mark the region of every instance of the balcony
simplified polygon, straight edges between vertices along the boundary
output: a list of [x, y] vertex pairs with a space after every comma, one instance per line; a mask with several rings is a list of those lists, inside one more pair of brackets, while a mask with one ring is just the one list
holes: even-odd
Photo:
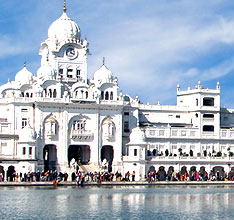
[[169, 138], [188, 139], [194, 139], [198, 138], [207, 139], [234, 139], [234, 129], [220, 129], [220, 133], [216, 132], [203, 131], [201, 134], [199, 128], [174, 128], [168, 127], [166, 128], [146, 128], [145, 135], [146, 133], [146, 138]]
[[209, 161], [210, 163], [215, 162], [213, 163], [219, 162], [223, 162], [227, 163], [231, 161], [233, 161], [234, 157], [224, 156], [220, 157], [208, 156], [205, 157], [205, 156], [186, 156], [149, 156], [148, 155], [147, 160], [152, 161], [172, 161], [170, 162], [177, 161], [182, 161], [180, 162], [187, 161], [192, 161], [205, 162]]
[[91, 132], [93, 131], [85, 130], [72, 130], [71, 133], [71, 137], [74, 141], [78, 141], [83, 142], [93, 141], [94, 135], [95, 134]]
[[18, 134], [17, 136], [15, 133], [11, 128], [11, 124], [9, 123], [0, 123], [0, 137], [3, 138], [18, 138]]
[[214, 122], [214, 118], [207, 118], [203, 117], [203, 121], [208, 122]]
[[220, 138], [223, 139], [234, 139], [234, 130], [232, 129], [220, 129]]
[[169, 127], [167, 128], [147, 128], [146, 131], [146, 137], [149, 138], [182, 138], [180, 139], [187, 138], [194, 138], [199, 137], [199, 132], [198, 128], [173, 128]]

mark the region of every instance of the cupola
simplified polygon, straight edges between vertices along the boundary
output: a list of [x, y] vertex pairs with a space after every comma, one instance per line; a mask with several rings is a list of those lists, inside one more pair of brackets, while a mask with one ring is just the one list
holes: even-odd
[[32, 83], [33, 79], [33, 75], [26, 67], [26, 61], [24, 64], [24, 68], [17, 73], [15, 77], [15, 81], [22, 85], [24, 84], [28, 84]]
[[48, 37], [49, 39], [58, 40], [58, 42], [60, 42], [64, 40], [80, 40], [80, 34], [81, 36], [80, 29], [76, 23], [70, 18], [67, 15], [66, 10], [66, 4], [64, 0], [64, 4], [63, 13], [61, 17], [52, 23], [52, 24], [49, 28], [48, 33]]

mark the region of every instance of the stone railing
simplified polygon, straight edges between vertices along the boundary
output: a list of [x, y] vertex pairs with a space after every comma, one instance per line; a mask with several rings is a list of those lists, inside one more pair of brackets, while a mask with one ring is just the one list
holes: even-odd
[[220, 157], [208, 156], [199, 156], [201, 157], [195, 156], [148, 156], [147, 159], [151, 161], [160, 161], [164, 160], [169, 161], [188, 161], [192, 160], [201, 161], [233, 161], [234, 159], [234, 157], [224, 156]]
[[72, 130], [71, 133], [71, 138], [75, 141], [92, 141], [94, 137], [94, 133], [92, 131], [88, 130]]
[[1, 122], [0, 124], [0, 134], [13, 135], [14, 133], [14, 132], [11, 128], [11, 124], [7, 123], [2, 124]]
[[175, 128], [171, 127], [161, 128], [155, 128], [149, 127], [151, 128], [146, 128], [145, 133], [147, 138], [179, 138], [184, 139], [182, 138], [191, 139], [197, 138], [210, 139], [234, 139], [234, 130], [232, 129], [220, 129], [220, 132], [202, 132], [200, 135], [200, 130], [197, 128]]
[[185, 138], [194, 138], [199, 137], [199, 129], [195, 128], [173, 128], [167, 127], [169, 128], [147, 128], [146, 131], [146, 137], [149, 138]]

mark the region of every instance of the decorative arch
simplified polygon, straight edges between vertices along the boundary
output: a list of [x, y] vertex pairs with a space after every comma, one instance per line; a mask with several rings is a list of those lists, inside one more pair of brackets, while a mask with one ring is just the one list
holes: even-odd
[[158, 176], [159, 181], [165, 181], [166, 179], [166, 174], [165, 167], [164, 166], [160, 166], [158, 172], [158, 174], [159, 178]]
[[105, 100], [109, 100], [109, 92], [107, 90], [105, 93]]
[[101, 100], [104, 100], [104, 91], [101, 91]]
[[53, 80], [47, 80], [41, 85], [42, 95], [43, 97], [54, 98], [58, 98], [63, 97], [63, 96], [66, 90], [68, 94], [70, 93], [69, 88], [65, 85], [60, 83], [60, 82]]
[[105, 159], [108, 163], [108, 171], [111, 172], [112, 170], [112, 164], [114, 157], [114, 151], [113, 146], [109, 145], [104, 145], [103, 147], [102, 145], [101, 154], [101, 161], [103, 162]]
[[80, 115], [76, 115], [72, 117], [69, 121], [68, 125], [69, 129], [67, 129], [71, 132], [78, 131], [76, 132], [81, 132], [87, 130], [86, 128], [86, 124], [87, 120], [91, 120], [90, 119], [89, 117], [82, 114], [78, 114]]
[[47, 116], [44, 120], [43, 124], [44, 130], [44, 135], [45, 139], [53, 139], [57, 138], [58, 140], [59, 126], [58, 121], [56, 119], [52, 114], [51, 112], [51, 114]]
[[113, 91], [111, 91], [110, 94], [110, 100], [113, 100]]
[[57, 168], [57, 149], [56, 145], [45, 145], [43, 151], [44, 168], [44, 171], [52, 170], [56, 170]]
[[214, 166], [212, 170], [218, 181], [219, 180], [223, 180], [225, 175], [225, 172], [224, 167], [220, 166]]
[[190, 169], [189, 174], [190, 180], [195, 181], [196, 179], [197, 170], [196, 166], [192, 166]]
[[187, 167], [185, 166], [184, 165], [181, 169], [180, 173], [182, 174], [180, 175], [183, 175], [187, 173]]
[[113, 140], [115, 138], [116, 128], [115, 123], [114, 123], [112, 118], [111, 117], [107, 117], [103, 119], [102, 122], [102, 136], [104, 140]]
[[4, 182], [5, 178], [5, 172], [4, 167], [0, 165], [0, 172], [2, 175], [2, 179]]
[[72, 159], [75, 159], [76, 162], [83, 164], [88, 164], [90, 160], [90, 156], [91, 150], [89, 145], [70, 145], [68, 148], [68, 160], [69, 166]]
[[154, 166], [150, 166], [148, 172], [156, 172], [156, 170]]
[[16, 171], [15, 172], [15, 167], [11, 165], [11, 166], [8, 167], [7, 174], [7, 180], [13, 181], [14, 179], [14, 175]]

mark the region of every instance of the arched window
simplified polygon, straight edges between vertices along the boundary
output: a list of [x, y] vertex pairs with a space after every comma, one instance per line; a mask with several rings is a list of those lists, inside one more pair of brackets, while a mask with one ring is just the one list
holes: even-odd
[[58, 134], [58, 125], [55, 119], [53, 118], [48, 118], [45, 122], [45, 133], [46, 137], [51, 138]]
[[53, 94], [53, 98], [56, 98], [57, 94], [56, 88], [55, 90], [54, 88]]
[[105, 95], [105, 100], [109, 100], [109, 92], [106, 92]]
[[108, 138], [113, 137], [114, 137], [115, 133], [115, 126], [113, 122], [111, 120], [107, 119], [103, 122], [102, 130], [103, 128], [103, 133], [104, 137], [110, 137]]
[[88, 91], [85, 92], [86, 96], [86, 99], [88, 99]]
[[49, 89], [49, 97], [52, 98], [52, 89]]
[[25, 97], [29, 97], [29, 93], [27, 92]]
[[24, 93], [22, 91], [21, 93], [21, 97], [24, 97]]
[[44, 97], [47, 97], [47, 91], [48, 90], [44, 89]]
[[81, 131], [79, 132], [85, 131], [85, 129], [86, 121], [84, 120], [75, 120], [73, 121], [72, 130]]
[[113, 100], [113, 92], [110, 92], [110, 100]]
[[32, 98], [33, 97], [33, 93], [31, 93], [30, 97]]
[[104, 98], [104, 91], [102, 91], [101, 94], [101, 100], [105, 99]]

